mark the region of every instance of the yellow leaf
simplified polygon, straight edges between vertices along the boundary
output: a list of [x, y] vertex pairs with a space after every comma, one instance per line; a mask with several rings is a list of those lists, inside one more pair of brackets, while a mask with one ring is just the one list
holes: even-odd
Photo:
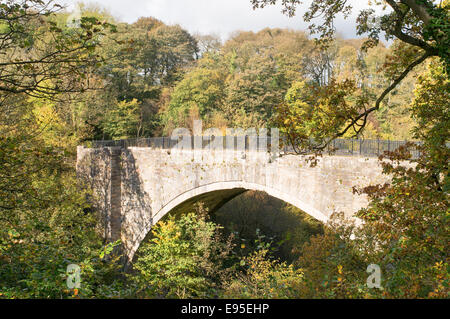
[[343, 266], [342, 265], [338, 265], [337, 269], [338, 267], [338, 273], [340, 274], [344, 273], [342, 272]]

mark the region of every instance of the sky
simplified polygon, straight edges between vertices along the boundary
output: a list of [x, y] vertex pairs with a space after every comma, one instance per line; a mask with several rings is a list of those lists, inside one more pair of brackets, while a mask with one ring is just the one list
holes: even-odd
[[[297, 16], [290, 18], [282, 14], [280, 5], [265, 7], [267, 8], [253, 10], [250, 0], [85, 0], [81, 2], [88, 4], [94, 3], [108, 9], [110, 13], [121, 21], [131, 23], [143, 16], [152, 16], [170, 25], [178, 24], [193, 34], [215, 34], [225, 40], [235, 31], [258, 31], [267, 27], [276, 28], [288, 28], [298, 30], [307, 30], [307, 24], [303, 22], [301, 16], [307, 6], [303, 5], [297, 11]], [[350, 0], [355, 12], [345, 21], [341, 15], [336, 21], [336, 27], [339, 34], [345, 38], [356, 38], [355, 27], [356, 16], [360, 9], [367, 6], [367, 0]], [[57, 2], [68, 5], [68, 9], [73, 9], [80, 0], [62, 0]]]

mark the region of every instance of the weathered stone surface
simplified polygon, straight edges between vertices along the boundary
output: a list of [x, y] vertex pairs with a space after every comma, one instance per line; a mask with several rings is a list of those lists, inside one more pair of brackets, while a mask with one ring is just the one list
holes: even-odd
[[314, 217], [325, 222], [334, 211], [343, 211], [348, 216], [367, 204], [367, 199], [352, 192], [352, 186], [365, 186], [386, 181], [376, 158], [336, 156], [326, 156], [320, 159], [317, 167], [311, 167], [304, 156], [289, 155], [272, 157], [268, 152], [210, 151], [167, 150], [148, 148], [109, 148], [89, 149], [79, 146], [77, 166], [79, 176], [88, 181], [94, 191], [93, 201], [105, 220], [105, 237], [112, 240], [121, 239], [126, 256], [131, 260], [143, 240], [153, 225], [170, 212], [182, 213], [191, 210], [193, 203], [201, 199], [211, 211], [216, 209], [234, 197], [248, 190], [258, 190], [285, 201], [299, 208]]

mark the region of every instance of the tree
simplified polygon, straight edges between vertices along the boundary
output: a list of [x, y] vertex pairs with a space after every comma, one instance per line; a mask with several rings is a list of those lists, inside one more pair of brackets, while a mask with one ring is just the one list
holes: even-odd
[[105, 117], [103, 124], [103, 129], [106, 134], [110, 137], [115, 140], [125, 139], [131, 136], [140, 137], [142, 123], [139, 112], [139, 103], [135, 98], [129, 102], [125, 101], [118, 102], [116, 106], [115, 104]]
[[174, 218], [161, 222], [152, 229], [152, 238], [140, 248], [139, 255], [134, 267], [139, 273], [134, 278], [140, 289], [139, 293], [147, 297], [182, 298], [198, 298], [213, 297], [217, 295], [217, 291], [221, 284], [221, 280], [227, 271], [225, 266], [230, 254], [231, 248], [230, 243], [220, 241], [220, 227], [206, 219], [205, 212], [201, 216], [191, 213], [180, 217], [177, 221]]
[[159, 77], [161, 83], [169, 84], [177, 80], [177, 73], [181, 67], [188, 65], [198, 56], [198, 49], [197, 42], [194, 37], [177, 25], [178, 26], [161, 26], [157, 28], [152, 32], [151, 37], [157, 42], [157, 49], [156, 60], [158, 68], [157, 69], [157, 74]]
[[[450, 4], [447, 0], [438, 5], [431, 1], [405, 0], [400, 1], [386, 0], [385, 3], [393, 10], [376, 18], [374, 9], [365, 9], [360, 12], [357, 21], [357, 31], [359, 35], [368, 34], [368, 39], [363, 45], [363, 50], [374, 46], [378, 43], [381, 32], [385, 33], [386, 39], [397, 39], [403, 44], [396, 53], [397, 60], [386, 67], [386, 72], [391, 71], [388, 78], [390, 83], [379, 95], [371, 106], [360, 105], [358, 114], [350, 113], [345, 115], [347, 121], [342, 126], [342, 122], [337, 122], [328, 138], [308, 146], [312, 149], [323, 150], [334, 139], [344, 135], [352, 129], [357, 137], [363, 130], [368, 122], [369, 115], [373, 112], [379, 110], [383, 101], [416, 66], [421, 64], [430, 57], [441, 57], [447, 71], [450, 67], [449, 39], [449, 12]], [[334, 21], [338, 13], [343, 13], [347, 18], [352, 9], [346, 0], [333, 1], [313, 0], [303, 17], [306, 22], [310, 22], [309, 28], [312, 34], [319, 33], [319, 43], [324, 47], [329, 46], [335, 35]], [[283, 2], [283, 12], [290, 16], [294, 15], [301, 0], [288, 0]], [[255, 9], [274, 4], [277, 0], [250, 0]], [[317, 24], [311, 21], [319, 17], [322, 22]], [[380, 5], [385, 2], [375, 1], [374, 5]]]
[[264, 248], [260, 248], [252, 253], [248, 256], [242, 259], [241, 264], [246, 266], [244, 272], [239, 273], [226, 285], [222, 296], [227, 299], [262, 299], [266, 298], [269, 299], [298, 298], [300, 289], [303, 283], [303, 270], [297, 269], [293, 266], [277, 260], [270, 259], [268, 249]]
[[[450, 279], [448, 245], [449, 226], [448, 221], [450, 181], [448, 167], [449, 149], [446, 144], [449, 139], [449, 119], [448, 113], [449, 87], [450, 83], [441, 63], [434, 61], [430, 64], [428, 71], [419, 77], [411, 107], [417, 122], [414, 134], [423, 141], [423, 146], [406, 145], [379, 158], [384, 172], [392, 178], [390, 182], [382, 185], [375, 185], [353, 190], [357, 193], [368, 195], [369, 205], [355, 214], [363, 222], [357, 227], [336, 219], [326, 226], [324, 235], [315, 236], [303, 249], [304, 254], [299, 260], [299, 264], [304, 270], [308, 296], [368, 298], [448, 298], [450, 293], [449, 286]], [[368, 289], [365, 285], [366, 274], [364, 269], [370, 264], [378, 264], [382, 271], [382, 289]], [[418, 148], [421, 156], [412, 160], [410, 148]], [[406, 161], [410, 162], [408, 166], [404, 165]]]
[[33, 96], [55, 96], [62, 93], [75, 92], [86, 89], [86, 82], [82, 81], [85, 77], [86, 70], [102, 61], [95, 51], [98, 41], [98, 36], [107, 30], [115, 30], [111, 24], [104, 22], [103, 23], [92, 17], [82, 17], [80, 23], [80, 27], [72, 30], [64, 29], [58, 25], [54, 18], [54, 13], [62, 8], [52, 1], [24, 0], [18, 2], [9, 0], [0, 6], [0, 51], [2, 55], [0, 61], [0, 93], [3, 95], [24, 93]]
[[231, 78], [227, 87], [227, 97], [225, 103], [225, 113], [230, 122], [244, 128], [253, 127], [261, 128], [266, 126], [273, 120], [274, 106], [280, 103], [283, 98], [283, 94], [288, 86], [288, 82], [283, 71], [278, 68], [277, 61], [273, 58], [269, 52], [265, 52], [261, 49], [260, 56], [248, 57], [248, 60], [239, 65], [239, 70], [231, 74]]
[[175, 87], [171, 95], [171, 99], [167, 109], [162, 115], [163, 124], [167, 127], [190, 127], [193, 123], [186, 123], [192, 109], [196, 109], [200, 117], [205, 119], [215, 111], [221, 109], [225, 96], [225, 84], [226, 74], [221, 66], [214, 65], [215, 59], [208, 57], [204, 57], [199, 63], [198, 67], [187, 73], [184, 77]]
[[370, 97], [363, 89], [358, 89], [354, 81], [349, 80], [339, 83], [333, 80], [329, 85], [322, 87], [302, 81], [294, 83], [287, 93], [285, 99], [285, 103], [280, 105], [278, 109], [278, 122], [281, 128], [281, 132], [284, 133], [296, 153], [309, 153], [312, 145], [319, 144], [327, 144], [329, 136], [335, 132], [335, 128], [344, 126], [348, 121], [347, 115], [356, 116], [369, 102]]
[[[41, 169], [45, 171], [55, 161], [61, 160], [62, 149], [53, 149], [48, 144], [43, 146], [37, 137], [47, 129], [43, 126], [51, 125], [56, 110], [48, 110], [47, 114], [36, 114], [36, 108], [39, 100], [52, 109], [50, 101], [60, 101], [63, 93], [69, 94], [86, 90], [90, 86], [83, 81], [90, 68], [96, 66], [103, 60], [96, 52], [99, 36], [108, 30], [114, 31], [114, 27], [108, 23], [103, 23], [92, 17], [82, 17], [79, 29], [71, 30], [58, 26], [55, 12], [61, 8], [51, 2], [24, 0], [20, 2], [10, 1], [0, 5], [0, 54], [0, 110], [2, 114], [0, 121], [0, 129], [2, 134], [1, 145], [2, 170], [5, 176], [2, 180], [2, 209], [16, 209], [25, 204], [27, 200], [9, 200], [13, 198], [37, 199], [41, 196], [30, 179], [38, 175]], [[52, 160], [42, 160], [52, 156]]]
[[171, 95], [171, 100], [165, 108], [161, 110], [165, 130], [169, 131], [175, 125], [186, 125], [183, 121], [187, 120], [194, 109], [198, 109], [199, 116], [206, 121], [208, 126], [213, 122], [218, 124], [243, 127], [265, 127], [274, 121], [275, 106], [283, 101], [284, 96], [291, 83], [305, 73], [301, 65], [302, 61], [302, 51], [309, 41], [303, 32], [278, 29], [266, 29], [257, 33], [249, 32], [239, 32], [226, 42], [219, 52], [206, 53], [187, 73], [185, 77], [176, 85]]
[[[447, 216], [449, 209], [448, 192], [450, 188], [448, 161], [450, 154], [447, 143], [450, 137], [448, 128], [450, 124], [448, 101], [450, 83], [444, 65], [435, 60], [429, 66], [428, 71], [419, 77], [415, 92], [415, 98], [412, 104], [412, 113], [418, 123], [415, 129], [415, 136], [423, 141], [423, 145], [417, 147], [420, 153], [419, 158], [412, 161], [408, 146], [386, 155], [390, 161], [382, 163], [384, 172], [393, 176], [391, 184], [369, 187], [363, 190], [371, 200], [369, 207], [360, 211], [357, 215], [364, 220], [371, 231], [378, 247], [376, 251], [386, 270], [386, 295], [403, 298], [432, 297], [449, 298], [448, 284], [450, 277], [448, 265], [449, 259], [447, 246], [449, 229]], [[400, 161], [410, 160], [415, 164], [410, 168], [404, 167]]]
[[126, 101], [127, 103], [135, 99], [139, 102], [140, 125], [139, 134], [121, 135], [122, 137], [147, 136], [153, 135], [158, 128], [160, 120], [158, 114], [162, 105], [163, 93], [170, 89], [184, 74], [186, 68], [193, 63], [198, 52], [196, 41], [189, 33], [178, 26], [168, 26], [156, 19], [150, 17], [139, 19], [136, 23], [129, 25], [124, 23], [118, 25], [118, 31], [115, 37], [104, 43], [104, 54], [109, 57], [108, 63], [100, 69], [99, 75], [106, 83], [105, 90], [102, 94], [106, 104], [118, 106], [117, 102]]
[[[29, 192], [24, 192], [24, 186], [16, 183], [17, 193], [14, 199], [9, 193], [0, 192], [0, 298], [60, 298], [118, 297], [122, 291], [122, 282], [119, 275], [120, 265], [109, 246], [103, 248], [103, 242], [97, 231], [97, 214], [90, 209], [86, 202], [86, 191], [77, 185], [76, 178], [68, 167], [62, 167], [61, 163], [44, 153], [40, 153], [53, 166], [27, 177], [27, 181], [33, 186], [25, 188]], [[69, 264], [78, 264], [81, 269], [82, 284], [80, 289], [68, 289], [66, 282], [66, 269]], [[2, 184], [9, 171], [2, 168], [0, 180]], [[37, 152], [43, 145], [36, 145], [37, 149], [29, 151]], [[17, 154], [13, 153], [13, 159], [17, 158]], [[108, 254], [109, 262], [104, 261]], [[16, 174], [22, 173], [16, 170]]]
[[205, 54], [218, 53], [220, 50], [222, 45], [222, 41], [221, 40], [218, 36], [214, 35], [202, 35], [198, 34], [194, 36], [197, 41], [199, 49], [199, 56], [204, 56]]
[[304, 282], [300, 296], [303, 298], [359, 298], [370, 297], [367, 293], [369, 290], [366, 285], [367, 272], [366, 274], [367, 260], [363, 252], [373, 247], [367, 241], [363, 247], [357, 246], [359, 242], [351, 239], [352, 236], [355, 232], [355, 225], [348, 220], [344, 218], [344, 214], [333, 214], [324, 228], [324, 233], [312, 236], [309, 241], [305, 243], [302, 250], [303, 254], [298, 259], [296, 263], [304, 272]]
[[[0, 180], [0, 288], [0, 296], [8, 298], [56, 298], [99, 295], [114, 295], [119, 282], [111, 284], [111, 274], [116, 274], [114, 262], [105, 266], [100, 253], [102, 241], [96, 230], [95, 214], [86, 202], [86, 192], [76, 181], [70, 154], [77, 138], [65, 118], [60, 103], [70, 101], [74, 94], [93, 88], [86, 75], [104, 59], [97, 52], [99, 41], [104, 32], [114, 30], [114, 26], [91, 17], [82, 17], [79, 28], [71, 29], [62, 25], [57, 12], [62, 8], [50, 1], [24, 0], [4, 2], [0, 4]], [[68, 290], [65, 284], [66, 268], [69, 263], [80, 263], [85, 282], [81, 290]]]

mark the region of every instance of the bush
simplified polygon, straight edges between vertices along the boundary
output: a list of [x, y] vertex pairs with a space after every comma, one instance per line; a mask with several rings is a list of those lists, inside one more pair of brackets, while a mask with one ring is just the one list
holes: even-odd
[[138, 294], [142, 297], [175, 298], [201, 298], [216, 297], [222, 278], [226, 276], [228, 271], [226, 264], [232, 248], [230, 241], [222, 242], [220, 234], [220, 227], [206, 219], [206, 215], [198, 216], [194, 212], [180, 217], [177, 221], [172, 217], [165, 221], [159, 222], [152, 230], [151, 239], [142, 245], [134, 269], [138, 271], [133, 277], [139, 288]]

